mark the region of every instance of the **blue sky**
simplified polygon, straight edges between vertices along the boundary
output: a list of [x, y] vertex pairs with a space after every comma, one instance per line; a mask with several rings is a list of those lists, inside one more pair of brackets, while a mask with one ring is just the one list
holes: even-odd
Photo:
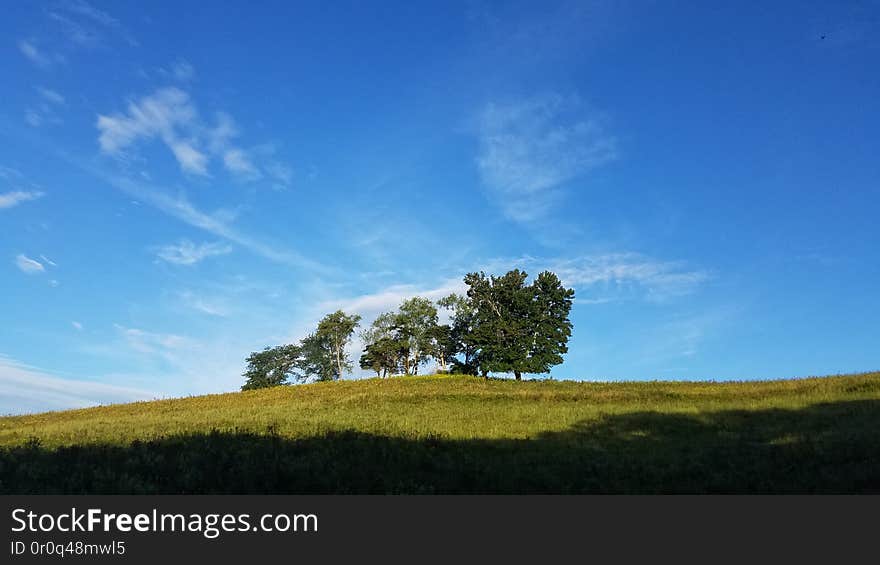
[[248, 352], [302, 337], [324, 313], [343, 307], [369, 319], [414, 294], [436, 298], [456, 289], [467, 271], [554, 270], [577, 292], [569, 354], [552, 376], [577, 379], [743, 379], [799, 376], [880, 369], [878, 210], [880, 206], [880, 5], [876, 2], [614, 2], [224, 3], [223, 10], [200, 3], [62, 1], [9, 5], [0, 23], [3, 104], [0, 108], [0, 413], [16, 413], [128, 400], [237, 390]]

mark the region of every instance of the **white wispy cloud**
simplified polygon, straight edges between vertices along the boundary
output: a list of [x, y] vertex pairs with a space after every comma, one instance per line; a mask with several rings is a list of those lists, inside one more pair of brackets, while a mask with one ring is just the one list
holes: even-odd
[[482, 182], [507, 216], [516, 221], [532, 221], [545, 215], [559, 198], [560, 191], [577, 178], [617, 157], [615, 138], [606, 132], [598, 116], [589, 115], [576, 98], [553, 95], [510, 103], [494, 103], [487, 106], [479, 117], [479, 150], [477, 164]]
[[83, 0], [66, 0], [55, 5], [53, 10], [48, 12], [48, 17], [60, 25], [63, 33], [73, 43], [82, 47], [94, 47], [102, 43], [105, 32], [118, 36], [131, 46], [137, 46], [138, 42], [133, 35], [122, 22], [107, 12], [91, 5]]
[[250, 158], [242, 149], [235, 148], [226, 150], [223, 154], [223, 161], [226, 168], [231, 172], [238, 175], [255, 179], [262, 176], [259, 170], [255, 167]]
[[176, 79], [182, 81], [188, 81], [193, 79], [195, 75], [195, 69], [187, 60], [177, 60], [172, 66], [171, 71]]
[[42, 87], [35, 87], [40, 98], [34, 105], [30, 106], [25, 109], [24, 118], [26, 123], [33, 127], [39, 127], [46, 123], [51, 124], [59, 124], [63, 122], [57, 114], [57, 108], [64, 106], [66, 102], [63, 96], [56, 91]]
[[632, 298], [651, 300], [663, 300], [692, 293], [702, 284], [711, 279], [711, 274], [704, 270], [691, 268], [683, 261], [663, 261], [632, 252], [585, 255], [571, 258], [542, 258], [529, 256], [485, 260], [480, 266], [461, 270], [460, 275], [444, 279], [436, 284], [413, 284], [391, 285], [377, 291], [346, 298], [321, 301], [318, 305], [318, 310], [325, 311], [336, 309], [362, 314], [366, 319], [382, 312], [394, 309], [404, 300], [416, 296], [436, 300], [451, 293], [465, 294], [467, 288], [463, 281], [466, 272], [483, 270], [489, 274], [500, 275], [516, 267], [525, 271], [532, 277], [545, 270], [553, 271], [564, 284], [577, 290], [579, 303], [603, 303]]
[[159, 396], [151, 392], [99, 382], [62, 378], [50, 374], [43, 370], [32, 367], [0, 354], [0, 414], [20, 414], [63, 409], [81, 408], [109, 404], [153, 399]]
[[204, 176], [208, 174], [207, 168], [208, 158], [205, 154], [195, 148], [192, 142], [183, 140], [175, 140], [168, 143], [169, 147], [183, 170], [187, 172], [198, 174]]
[[63, 105], [66, 103], [65, 99], [61, 94], [56, 91], [43, 87], [36, 87], [36, 89], [42, 98], [51, 103], [57, 105]]
[[117, 324], [114, 325], [131, 348], [139, 352], [144, 353], [166, 355], [178, 350], [189, 348], [195, 346], [195, 341], [187, 337], [176, 334], [151, 332], [138, 328], [127, 327]]
[[186, 60], [181, 58], [174, 61], [168, 68], [160, 67], [157, 70], [158, 75], [162, 77], [176, 80], [182, 82], [187, 82], [192, 80], [195, 76], [195, 69], [193, 65]]
[[79, 20], [57, 11], [51, 11], [46, 15], [59, 26], [63, 35], [72, 43], [79, 47], [91, 48], [99, 45], [102, 41], [103, 37], [97, 30], [90, 26], [82, 24]]
[[654, 367], [671, 361], [684, 362], [705, 350], [706, 343], [718, 338], [719, 334], [730, 324], [741, 315], [741, 309], [733, 306], [717, 306], [709, 310], [693, 313], [678, 313], [655, 326], [647, 327], [640, 331], [634, 332], [632, 336], [632, 344], [638, 348], [638, 362], [649, 367]]
[[227, 309], [214, 301], [206, 298], [192, 291], [181, 291], [178, 295], [183, 304], [187, 307], [207, 315], [218, 317], [223, 317], [227, 316]]
[[10, 208], [27, 201], [32, 201], [42, 197], [45, 193], [38, 191], [27, 191], [18, 190], [4, 193], [0, 193], [0, 209]]
[[44, 53], [31, 41], [27, 40], [20, 40], [18, 43], [18, 47], [23, 56], [37, 66], [42, 68], [46, 68], [52, 65], [55, 59]]
[[603, 303], [632, 298], [662, 301], [692, 293], [713, 277], [707, 270], [693, 268], [682, 261], [665, 261], [632, 252], [616, 252], [584, 255], [570, 258], [540, 258], [528, 256], [512, 259], [495, 259], [488, 263], [488, 271], [500, 273], [513, 268], [519, 268], [534, 276], [545, 269], [556, 273], [564, 284], [584, 292], [583, 301], [593, 303]]
[[293, 170], [288, 166], [282, 163], [275, 161], [277, 162], [270, 162], [265, 168], [266, 173], [275, 181], [274, 188], [281, 189], [289, 187], [293, 178]]
[[421, 285], [407, 284], [390, 286], [373, 293], [365, 294], [350, 298], [326, 301], [320, 304], [321, 310], [341, 309], [345, 311], [361, 314], [366, 319], [372, 318], [379, 313], [395, 309], [406, 299], [418, 296], [433, 300], [437, 300], [452, 293], [461, 293], [467, 290], [461, 277], [446, 280], [436, 285]]
[[18, 170], [14, 168], [3, 165], [0, 165], [0, 178], [7, 180], [23, 179], [24, 175]]
[[67, 162], [113, 186], [139, 201], [154, 207], [166, 214], [194, 227], [198, 228], [239, 245], [269, 260], [318, 272], [328, 272], [332, 269], [295, 251], [279, 249], [237, 229], [231, 224], [231, 220], [223, 210], [211, 214], [199, 209], [181, 195], [173, 196], [162, 189], [135, 181], [127, 177], [109, 174], [88, 164], [62, 156]]
[[75, 330], [79, 331], [83, 331], [84, 327], [83, 326], [80, 322], [76, 321], [71, 321], [71, 325]]
[[216, 157], [228, 172], [241, 180], [256, 181], [266, 175], [285, 186], [290, 183], [290, 169], [273, 158], [264, 159], [265, 164], [258, 163], [257, 158], [262, 151], [250, 151], [235, 144], [234, 139], [239, 136], [239, 129], [231, 116], [222, 112], [217, 114], [215, 125], [209, 126], [199, 117], [199, 113], [189, 94], [177, 87], [166, 87], [140, 99], [128, 101], [126, 112], [98, 116], [96, 125], [99, 131], [98, 141], [102, 152], [113, 156], [122, 157], [140, 141], [157, 138], [162, 141], [175, 157], [184, 172], [208, 176], [211, 159]]
[[184, 171], [199, 174], [206, 174], [207, 157], [188, 140], [185, 131], [193, 128], [197, 120], [197, 111], [186, 92], [172, 87], [158, 90], [153, 94], [136, 101], [129, 101], [126, 114], [99, 115], [96, 124], [100, 132], [98, 140], [101, 150], [108, 154], [118, 156], [140, 139], [160, 138], [171, 151]]
[[23, 254], [16, 255], [15, 262], [16, 266], [23, 272], [27, 274], [35, 274], [45, 272], [45, 266], [38, 261], [28, 257]]
[[33, 127], [40, 127], [43, 123], [43, 116], [39, 112], [29, 108], [25, 110], [24, 118], [25, 122], [29, 125]]
[[186, 239], [182, 239], [178, 243], [162, 246], [157, 249], [157, 257], [166, 262], [181, 265], [193, 265], [209, 257], [217, 256], [227, 254], [232, 252], [232, 246], [218, 242], [209, 242], [198, 244]]
[[[112, 173], [105, 168], [83, 159], [73, 157], [67, 152], [56, 146], [51, 146], [52, 153], [58, 159], [98, 180], [106, 183], [127, 195], [140, 204], [148, 205], [173, 218], [237, 245], [271, 261], [307, 270], [315, 274], [324, 274], [337, 273], [338, 269], [319, 262], [293, 249], [280, 247], [241, 230], [233, 224], [235, 218], [226, 210], [205, 211], [196, 206], [180, 191], [173, 192], [167, 187], [140, 181], [125, 175]], [[13, 169], [0, 165], [0, 178], [19, 174]]]

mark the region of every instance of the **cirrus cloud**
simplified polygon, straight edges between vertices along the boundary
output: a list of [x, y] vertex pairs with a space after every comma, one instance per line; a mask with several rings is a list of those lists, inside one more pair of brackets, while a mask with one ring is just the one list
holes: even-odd
[[599, 116], [587, 114], [577, 98], [553, 95], [507, 103], [493, 103], [486, 106], [479, 118], [479, 153], [476, 160], [481, 180], [506, 215], [515, 221], [528, 222], [544, 216], [552, 207], [567, 184], [592, 170], [617, 158], [616, 139], [606, 131]]
[[99, 131], [98, 141], [101, 151], [107, 155], [123, 158], [142, 141], [159, 139], [174, 156], [183, 172], [206, 177], [210, 176], [209, 168], [213, 159], [218, 160], [226, 171], [240, 180], [253, 182], [266, 176], [284, 188], [290, 184], [290, 168], [271, 157], [274, 150], [246, 149], [235, 144], [235, 138], [240, 135], [239, 129], [231, 116], [223, 112], [217, 112], [215, 125], [209, 125], [201, 119], [198, 110], [189, 93], [177, 87], [165, 87], [139, 99], [129, 100], [125, 113], [98, 114], [96, 126]]
[[18, 190], [4, 193], [0, 193], [0, 209], [10, 208], [27, 201], [32, 201], [42, 197], [45, 193], [38, 191], [29, 191]]
[[36, 274], [45, 272], [45, 268], [42, 263], [23, 254], [16, 255], [15, 262], [16, 266], [25, 274]]
[[196, 244], [191, 241], [186, 239], [182, 239], [176, 244], [165, 245], [157, 249], [157, 254], [158, 258], [166, 262], [181, 265], [193, 265], [209, 257], [227, 254], [232, 252], [232, 246], [217, 242]]

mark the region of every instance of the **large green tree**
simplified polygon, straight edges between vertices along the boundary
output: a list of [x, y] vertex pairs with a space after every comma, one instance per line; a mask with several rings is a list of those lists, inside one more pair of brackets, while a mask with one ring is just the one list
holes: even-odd
[[457, 352], [456, 344], [453, 338], [451, 325], [445, 324], [435, 324], [431, 329], [429, 335], [429, 346], [430, 356], [437, 361], [439, 371], [444, 373], [448, 371], [449, 364], [453, 361]]
[[371, 370], [375, 371], [378, 377], [385, 378], [398, 372], [401, 364], [401, 361], [408, 351], [403, 343], [392, 338], [384, 337], [376, 340], [365, 345], [364, 351], [360, 358], [360, 367], [367, 370]]
[[290, 344], [273, 347], [267, 347], [261, 351], [252, 353], [247, 359], [247, 367], [243, 375], [247, 380], [241, 388], [247, 390], [265, 388], [287, 384], [290, 379], [303, 380], [303, 376], [295, 371], [298, 367], [298, 363], [300, 356], [300, 347]]
[[573, 326], [569, 317], [574, 298], [574, 290], [563, 286], [558, 277], [553, 272], [545, 271], [539, 274], [532, 284], [533, 298], [529, 327], [532, 333], [532, 343], [526, 365], [524, 370], [531, 373], [548, 373], [551, 367], [563, 362], [562, 355], [568, 351], [567, 344], [572, 332]]
[[[451, 311], [451, 316], [449, 338], [449, 347], [452, 358], [450, 359], [454, 373], [475, 374], [479, 371], [475, 363], [478, 350], [473, 333], [476, 320], [476, 311], [469, 297], [457, 294], [451, 294], [437, 301], [438, 306]], [[461, 354], [462, 360], [455, 359], [456, 354]]]
[[519, 381], [524, 373], [546, 373], [554, 365], [562, 362], [562, 356], [567, 350], [567, 342], [571, 334], [571, 323], [568, 317], [573, 302], [574, 290], [564, 288], [556, 275], [547, 271], [540, 273], [532, 284], [526, 285], [528, 274], [515, 268], [501, 277], [487, 276], [483, 273], [469, 273], [464, 280], [468, 287], [467, 296], [474, 310], [474, 325], [469, 339], [478, 350], [477, 362], [484, 376], [489, 372], [513, 373]]
[[370, 326], [362, 331], [360, 335], [364, 345], [364, 351], [360, 359], [360, 367], [367, 370], [374, 370], [380, 378], [398, 373], [404, 357], [408, 352], [408, 346], [403, 340], [398, 338], [396, 313], [386, 312], [377, 316]]
[[347, 348], [351, 341], [352, 336], [361, 319], [358, 314], [347, 315], [341, 309], [325, 316], [319, 323], [315, 335], [326, 342], [334, 361], [335, 368], [333, 379], [339, 379], [347, 371], [351, 371], [353, 367], [348, 354]]
[[407, 348], [407, 354], [404, 360], [405, 373], [416, 375], [419, 367], [431, 355], [432, 347], [432, 337], [438, 322], [438, 315], [436, 307], [430, 300], [419, 296], [403, 301], [395, 318], [395, 329], [397, 339], [403, 341]]
[[487, 276], [483, 273], [470, 273], [463, 278], [468, 287], [467, 295], [476, 310], [476, 322], [473, 334], [473, 342], [479, 348], [478, 361], [481, 372], [485, 375], [490, 372], [513, 372], [519, 381], [525, 368], [531, 341], [528, 328], [531, 305], [531, 294], [525, 283], [528, 275], [524, 272], [516, 269], [499, 277]]
[[317, 381], [331, 381], [339, 378], [338, 368], [331, 343], [327, 336], [316, 333], [312, 333], [300, 341], [300, 356], [297, 362], [297, 368], [301, 371], [305, 378]]

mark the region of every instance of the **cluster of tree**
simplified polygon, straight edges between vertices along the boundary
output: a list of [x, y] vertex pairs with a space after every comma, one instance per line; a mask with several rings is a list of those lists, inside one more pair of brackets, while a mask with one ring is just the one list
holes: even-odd
[[[524, 373], [545, 373], [562, 361], [572, 329], [569, 315], [575, 291], [564, 287], [556, 275], [548, 271], [540, 273], [531, 284], [526, 284], [527, 273], [514, 269], [501, 277], [489, 276], [482, 272], [465, 275], [464, 281], [468, 288], [465, 295], [452, 294], [436, 302], [420, 297], [405, 300], [395, 312], [382, 313], [360, 334], [365, 348], [359, 362], [360, 368], [374, 371], [379, 378], [397, 374], [416, 375], [422, 365], [433, 359], [440, 371], [470, 374], [513, 373], [518, 381]], [[322, 319], [316, 331], [296, 345], [284, 345], [254, 353], [248, 359], [245, 389], [273, 386], [293, 380], [336, 380], [352, 368], [346, 349], [361, 318], [338, 311]], [[438, 308], [449, 310], [449, 323], [440, 325]]]
[[295, 382], [337, 380], [346, 372], [350, 372], [353, 367], [347, 350], [354, 332], [360, 320], [359, 315], [347, 315], [340, 310], [324, 317], [319, 323], [316, 330], [296, 344], [287, 344], [274, 347], [268, 347], [261, 351], [252, 353], [247, 359], [247, 367], [244, 374], [246, 381], [241, 390], [264, 388]]

